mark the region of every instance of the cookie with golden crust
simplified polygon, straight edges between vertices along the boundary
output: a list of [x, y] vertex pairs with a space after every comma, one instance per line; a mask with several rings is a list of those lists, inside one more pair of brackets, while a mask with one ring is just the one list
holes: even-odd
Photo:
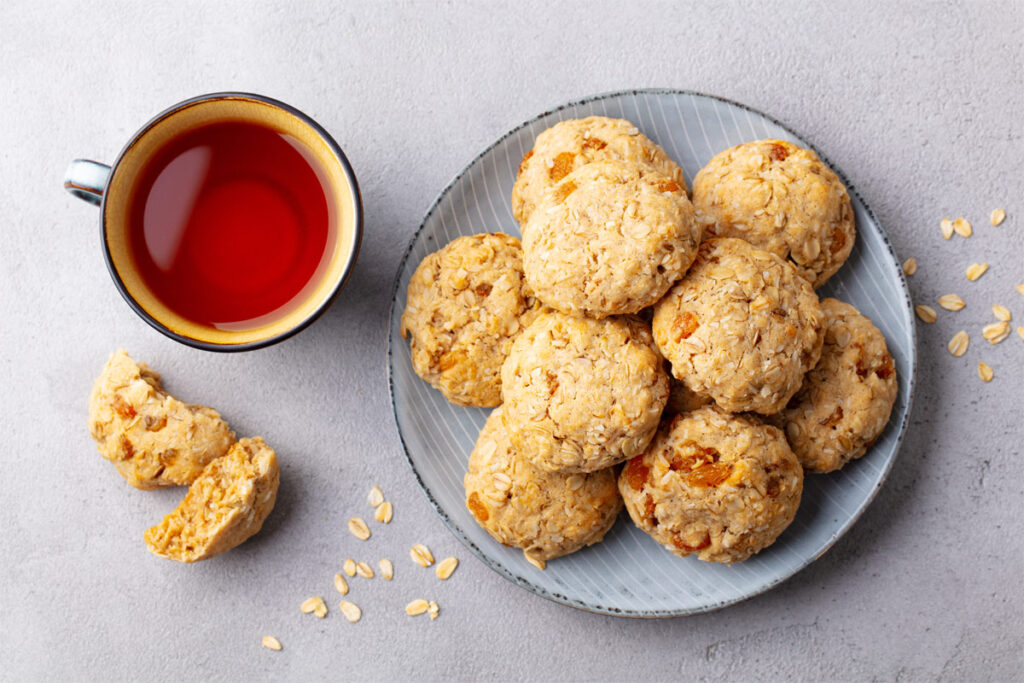
[[616, 485], [615, 471], [608, 469], [588, 474], [563, 474], [547, 472], [534, 466], [511, 445], [501, 414], [505, 407], [499, 407], [491, 413], [475, 444], [464, 480], [467, 507], [481, 526], [499, 543], [522, 549], [528, 560], [542, 568], [547, 560], [563, 556], [600, 541], [613, 524], [622, 506]]
[[406, 306], [401, 319], [401, 335], [409, 339], [413, 368], [420, 377], [442, 392], [448, 400], [457, 405], [491, 407], [501, 403], [500, 369], [515, 339], [542, 308], [524, 281], [520, 240], [509, 235], [485, 233], [457, 238], [440, 250], [427, 256], [418, 266], [409, 283]]
[[242, 439], [234, 444], [226, 455], [210, 463], [193, 483], [181, 504], [160, 523], [145, 532], [145, 541], [150, 551], [159, 556], [186, 563], [208, 559], [236, 547], [258, 532], [274, 506], [279, 485], [279, 469], [275, 452], [259, 437]]
[[799, 388], [805, 373], [818, 362], [824, 335], [824, 315], [810, 283], [798, 275], [791, 263], [738, 239], [716, 238], [702, 242], [696, 261], [683, 279], [656, 305], [652, 326], [657, 346], [672, 365], [673, 374], [694, 392], [712, 398], [717, 405], [730, 412], [752, 411], [768, 415], [780, 411]]
[[545, 193], [573, 171], [591, 162], [608, 160], [624, 162], [671, 179], [685, 194], [686, 188], [682, 170], [661, 148], [644, 135], [629, 121], [598, 116], [564, 121], [544, 131], [536, 139], [533, 148], [523, 157], [512, 193], [513, 214], [521, 226], [525, 224]]
[[628, 512], [635, 524], [671, 552], [682, 557], [695, 553], [700, 560], [730, 564], [741, 561], [771, 545], [794, 519], [801, 498], [804, 472], [780, 430], [748, 416], [732, 415], [710, 405], [665, 422], [646, 452], [630, 460], [619, 476], [618, 486]]
[[562, 312], [598, 318], [616, 314], [635, 313], [659, 300], [677, 279], [681, 278], [694, 259], [701, 235], [690, 201], [674, 180], [653, 172], [641, 173], [636, 166], [614, 161], [598, 161], [575, 170], [548, 192], [524, 227], [524, 269], [527, 282], [543, 303]]
[[817, 288], [836, 272], [848, 258], [855, 240], [855, 219], [847, 190], [836, 174], [812, 151], [781, 140], [761, 140], [735, 146], [716, 155], [694, 178], [693, 198], [698, 220], [702, 225], [706, 236], [740, 238], [792, 262], [799, 273]]
[[192, 484], [208, 463], [224, 455], [235, 441], [235, 434], [213, 408], [183, 402], [163, 390], [160, 375], [143, 363], [137, 363], [122, 349], [118, 349], [109, 359], [95, 382], [89, 398], [89, 428], [102, 456], [114, 463], [117, 470], [132, 486], [143, 489]]
[[646, 324], [634, 317], [616, 317], [599, 320], [552, 313], [540, 315], [515, 342], [502, 370], [505, 427], [514, 446], [540, 468], [551, 472], [590, 472], [612, 466], [642, 451], [654, 434], [668, 396], [668, 379]]
[[771, 417], [771, 422], [784, 430], [791, 446], [805, 469], [814, 472], [831, 472], [864, 455], [887, 425], [898, 391], [896, 371], [884, 337], [871, 321], [852, 306], [828, 297], [821, 302], [826, 322], [824, 347], [818, 364], [806, 375], [802, 386], [783, 411]]

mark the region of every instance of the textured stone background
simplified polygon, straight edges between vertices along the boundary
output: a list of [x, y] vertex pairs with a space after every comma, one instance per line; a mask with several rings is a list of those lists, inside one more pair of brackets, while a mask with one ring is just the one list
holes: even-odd
[[[487, 3], [223, 3], [5, 2], [0, 7], [0, 184], [5, 193], [0, 279], [3, 468], [0, 484], [0, 679], [566, 679], [1020, 679], [1024, 674], [1022, 425], [1024, 344], [1016, 335], [994, 348], [979, 337], [992, 303], [1003, 302], [1024, 325], [1024, 299], [1012, 287], [1024, 280], [1023, 3], [897, 3], [880, 1], [851, 3], [722, 3], [518, 2], [504, 8]], [[384, 381], [385, 310], [399, 256], [434, 196], [479, 150], [519, 122], [562, 102], [597, 92], [647, 86], [688, 88], [723, 95], [771, 113], [811, 139], [846, 172], [886, 227], [899, 253], [921, 263], [910, 285], [920, 302], [956, 290], [969, 307], [920, 330], [918, 394], [910, 431], [890, 479], [862, 520], [822, 559], [770, 593], [713, 614], [669, 621], [631, 621], [585, 614], [526, 593], [484, 567], [449, 534], [417, 488], [400, 451]], [[343, 145], [361, 181], [367, 219], [363, 249], [353, 280], [324, 319], [299, 336], [274, 348], [241, 355], [217, 355], [185, 348], [159, 335], [134, 316], [113, 288], [100, 256], [96, 211], [60, 189], [66, 163], [77, 155], [111, 161], [130, 134], [153, 114], [186, 97], [215, 90], [250, 90], [283, 99], [316, 117]], [[85, 428], [87, 393], [106, 356], [118, 345], [155, 365], [175, 393], [219, 408], [241, 434], [260, 433], [279, 449], [284, 477], [278, 506], [260, 537], [217, 561], [182, 567], [147, 554], [141, 532], [177, 504], [183, 491], [136, 492], [97, 455]], [[362, 622], [351, 626], [334, 610], [323, 622], [299, 613], [298, 604], [312, 593], [334, 598], [330, 578], [347, 555], [391, 555], [400, 572], [393, 583], [356, 581], [352, 596], [366, 611]], [[395, 521], [367, 547], [348, 537], [343, 524], [376, 482], [396, 504]], [[405, 550], [416, 541], [463, 560], [453, 579], [443, 585], [409, 566]], [[402, 604], [429, 589], [443, 606], [435, 623], [403, 616]], [[942, 241], [937, 221], [963, 214], [977, 226], [972, 240]], [[943, 345], [961, 327], [974, 334], [968, 355], [954, 360]], [[963, 279], [965, 265], [983, 259], [993, 268], [976, 284]], [[974, 369], [983, 358], [996, 370], [995, 382], [983, 386]], [[258, 647], [263, 634], [277, 634], [286, 648], [277, 654]], [[987, 213], [1000, 205], [1010, 214], [1001, 228], [987, 226]]]

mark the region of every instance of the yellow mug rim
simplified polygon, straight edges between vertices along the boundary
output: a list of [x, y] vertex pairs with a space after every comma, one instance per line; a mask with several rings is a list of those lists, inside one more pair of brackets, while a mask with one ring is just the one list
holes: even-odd
[[[111, 166], [108, 184], [100, 205], [100, 224], [104, 255], [108, 270], [117, 288], [130, 307], [152, 327], [176, 341], [198, 349], [226, 352], [251, 350], [268, 346], [287, 339], [308, 327], [328, 309], [349, 279], [360, 250], [363, 228], [363, 216], [361, 196], [356, 178], [350, 163], [341, 148], [328, 132], [305, 113], [281, 101], [257, 94], [242, 92], [217, 92], [197, 96], [175, 104], [157, 115], [138, 130], [123, 148]], [[254, 331], [222, 331], [217, 337], [249, 337], [244, 341], [236, 342], [226, 341], [222, 342], [196, 338], [172, 327], [141, 304], [132, 292], [116, 266], [107, 228], [107, 211], [110, 192], [122, 162], [140, 140], [159, 123], [184, 110], [206, 102], [223, 100], [249, 102], [271, 107], [291, 116], [310, 129], [324, 144], [337, 164], [344, 182], [336, 191], [347, 191], [352, 210], [352, 217], [339, 217], [339, 223], [345, 223], [351, 233], [350, 244], [343, 256], [334, 255], [330, 262], [335, 273], [324, 273], [324, 283], [309, 295], [308, 302], [322, 296], [320, 302], [300, 319], [283, 329], [264, 337], [254, 337]], [[256, 328], [256, 333], [273, 325], [269, 324]], [[339, 227], [339, 249], [342, 235]], [[195, 328], [204, 327], [190, 323]]]

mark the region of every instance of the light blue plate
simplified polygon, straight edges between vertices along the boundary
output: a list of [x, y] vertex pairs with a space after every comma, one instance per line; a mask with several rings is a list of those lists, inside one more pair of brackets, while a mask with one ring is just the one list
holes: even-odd
[[851, 303], [873, 320], [886, 337], [899, 377], [899, 395], [887, 429], [866, 456], [833, 475], [808, 475], [797, 518], [772, 547], [742, 563], [726, 566], [674, 556], [637, 529], [624, 513], [602, 543], [549, 563], [545, 572], [533, 568], [518, 550], [502, 547], [477, 525], [464, 504], [463, 480], [469, 453], [489, 411], [454, 406], [412, 372], [408, 344], [398, 335], [409, 279], [422, 258], [459, 236], [491, 231], [520, 235], [509, 201], [519, 161], [532, 146], [535, 136], [558, 121], [595, 115], [625, 118], [633, 122], [683, 167], [688, 184], [714, 154], [741, 142], [773, 137], [812, 147], [810, 143], [775, 120], [748, 107], [713, 96], [683, 91], [646, 90], [606, 94], [567, 104], [516, 127], [479, 155], [442, 191], [415, 234], [398, 269], [389, 321], [388, 367], [392, 402], [399, 433], [412, 470], [430, 501], [452, 531], [477, 556], [502, 576], [548, 599], [593, 612], [638, 617], [676, 616], [711, 611], [754, 596], [782, 582], [823, 554], [856, 521], [874, 497], [893, 464], [906, 427], [913, 393], [916, 352], [911, 299], [899, 263], [884, 232], [850, 183], [833, 164], [850, 191], [858, 229], [856, 244], [847, 263], [818, 293]]

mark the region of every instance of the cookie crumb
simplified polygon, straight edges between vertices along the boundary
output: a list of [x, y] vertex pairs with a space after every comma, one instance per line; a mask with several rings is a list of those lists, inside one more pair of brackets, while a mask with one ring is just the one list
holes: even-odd
[[430, 601], [428, 607], [428, 613], [431, 621], [436, 620], [439, 615], [439, 607], [438, 603], [434, 601]]

